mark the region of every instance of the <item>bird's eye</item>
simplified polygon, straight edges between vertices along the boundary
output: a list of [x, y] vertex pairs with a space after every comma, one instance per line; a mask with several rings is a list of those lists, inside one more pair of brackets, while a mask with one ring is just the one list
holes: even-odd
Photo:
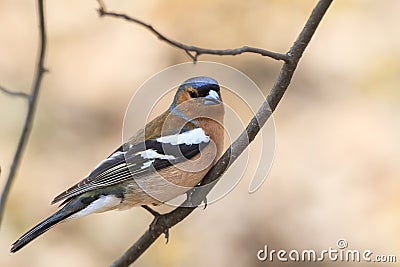
[[191, 98], [196, 98], [197, 97], [197, 93], [194, 91], [189, 91], [189, 94]]

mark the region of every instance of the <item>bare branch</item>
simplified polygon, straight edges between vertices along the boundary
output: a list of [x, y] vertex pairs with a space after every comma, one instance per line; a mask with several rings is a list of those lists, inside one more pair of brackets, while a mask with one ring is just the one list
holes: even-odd
[[28, 98], [29, 96], [29, 95], [23, 92], [15, 92], [6, 88], [2, 86], [0, 86], [0, 91], [4, 92], [4, 93], [9, 95], [12, 96], [21, 97]]
[[0, 226], [1, 224], [8, 195], [14, 179], [16, 175], [23, 153], [25, 147], [29, 138], [33, 122], [33, 120], [36, 108], [36, 105], [41, 84], [44, 73], [47, 71], [44, 67], [44, 60], [46, 49], [46, 30], [45, 23], [44, 4], [44, 0], [37, 0], [38, 10], [38, 18], [40, 35], [39, 42], [39, 46], [40, 48], [33, 83], [31, 89], [31, 93], [27, 95], [28, 101], [28, 109], [23, 127], [16, 151], [14, 156], [8, 177], [0, 199]]
[[290, 57], [286, 54], [284, 54], [268, 51], [264, 49], [246, 46], [238, 48], [230, 49], [210, 49], [187, 45], [169, 38], [154, 28], [153, 26], [138, 19], [134, 18], [122, 13], [107, 11], [105, 4], [102, 0], [97, 0], [99, 4], [98, 12], [100, 16], [107, 16], [124, 19], [128, 21], [142, 26], [154, 34], [158, 39], [167, 43], [172, 46], [182, 50], [195, 62], [197, 61], [199, 56], [204, 54], [213, 55], [217, 55], [222, 56], [229, 55], [233, 56], [245, 53], [252, 53], [257, 54], [269, 57], [278, 60], [288, 61]]
[[[246, 148], [250, 142], [254, 140], [260, 129], [264, 125], [278, 105], [290, 83], [298, 63], [302, 55], [310, 41], [323, 17], [333, 0], [320, 0], [315, 7], [313, 11], [300, 34], [287, 54], [290, 58], [286, 60], [273, 87], [266, 100], [252, 119], [246, 129], [232, 144], [204, 178], [200, 185], [206, 185], [206, 190], [201, 190], [193, 189], [193, 193], [189, 204], [200, 205], [208, 193], [213, 187], [220, 177], [225, 171], [239, 156]], [[166, 214], [160, 216], [153, 221], [152, 226], [119, 258], [115, 262], [110, 265], [113, 267], [119, 267], [128, 266], [132, 263], [162, 234], [188, 216], [195, 208], [187, 207], [188, 201], [187, 199], [181, 206]], [[175, 45], [186, 51], [187, 48]], [[120, 14], [116, 16], [125, 16]]]

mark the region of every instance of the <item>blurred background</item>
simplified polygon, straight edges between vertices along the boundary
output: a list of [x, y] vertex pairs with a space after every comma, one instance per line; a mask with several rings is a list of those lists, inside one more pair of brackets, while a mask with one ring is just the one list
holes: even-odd
[[[370, 250], [377, 254], [400, 256], [400, 197], [399, 193], [400, 159], [400, 54], [399, 1], [346, 0], [334, 2], [301, 60], [292, 82], [275, 113], [276, 135], [276, 156], [268, 179], [255, 194], [247, 193], [249, 179], [244, 178], [230, 194], [205, 210], [199, 209], [170, 231], [170, 240], [168, 245], [162, 237], [140, 258], [135, 266], [281, 266], [295, 263], [263, 262], [257, 261], [256, 252], [263, 248], [292, 250], [337, 248], [336, 243], [339, 238], [345, 238], [349, 249]], [[46, 2], [46, 17], [48, 29], [48, 47], [45, 65], [51, 70], [44, 78], [31, 137], [9, 199], [0, 234], [0, 266], [107, 266], [135, 241], [148, 227], [152, 217], [141, 209], [95, 215], [59, 225], [13, 256], [8, 255], [10, 244], [28, 229], [57, 209], [49, 204], [53, 197], [82, 178], [101, 160], [120, 144], [124, 112], [133, 93], [148, 77], [174, 64], [190, 61], [186, 54], [159, 41], [144, 29], [121, 20], [98, 17], [96, 1], [61, 0]], [[230, 48], [248, 45], [286, 53], [302, 28], [316, 1], [262, 0], [234, 1], [221, 0], [189, 1], [178, 0], [162, 1], [108, 0], [106, 4], [110, 10], [121, 11], [150, 23], [169, 37], [188, 44], [212, 48]], [[0, 0], [0, 85], [14, 90], [28, 92], [31, 84], [36, 58], [38, 34], [35, 1]], [[3, 171], [0, 180], [1, 189], [5, 182], [26, 112], [26, 101], [0, 93], [0, 164]], [[232, 57], [202, 56], [200, 60], [211, 60], [232, 66], [250, 76], [266, 94], [273, 85], [282, 63], [256, 55], [244, 55]], [[314, 264], [320, 266], [339, 264], [327, 261]]]

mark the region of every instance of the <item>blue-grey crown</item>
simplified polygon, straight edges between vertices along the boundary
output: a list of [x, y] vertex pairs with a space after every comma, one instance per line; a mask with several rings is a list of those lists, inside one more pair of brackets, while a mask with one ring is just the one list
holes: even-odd
[[176, 109], [177, 103], [177, 99], [180, 92], [184, 90], [188, 87], [191, 87], [197, 90], [201, 94], [207, 94], [211, 90], [215, 90], [218, 94], [220, 90], [218, 82], [214, 79], [206, 76], [198, 76], [200, 77], [195, 77], [188, 79], [181, 84], [178, 89], [176, 93], [173, 101], [170, 107], [170, 111], [188, 121], [193, 121], [180, 112], [182, 111]]
[[183, 82], [179, 89], [181, 90], [185, 88], [187, 86], [191, 86], [196, 89], [199, 88], [204, 87], [202, 86], [217, 85], [218, 87], [218, 83], [215, 79], [205, 76], [201, 76], [197, 77], [194, 77], [187, 80]]
[[219, 89], [220, 90], [218, 82], [214, 79], [206, 76], [198, 76], [200, 77], [195, 77], [188, 79], [181, 84], [178, 89], [174, 98], [173, 102], [170, 107], [171, 112], [176, 106], [177, 98], [177, 97], [179, 93], [187, 87], [192, 87], [195, 89], [200, 89], [204, 88], [216, 90], [214, 91], [219, 92]]

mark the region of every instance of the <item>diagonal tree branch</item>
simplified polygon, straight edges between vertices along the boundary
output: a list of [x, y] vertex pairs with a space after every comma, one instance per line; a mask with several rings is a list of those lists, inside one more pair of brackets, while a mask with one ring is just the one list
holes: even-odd
[[220, 50], [222, 49], [210, 49], [187, 45], [169, 38], [157, 30], [151, 25], [142, 21], [122, 13], [107, 11], [105, 4], [102, 0], [97, 0], [99, 4], [98, 12], [100, 16], [108, 16], [122, 19], [142, 26], [154, 34], [159, 39], [167, 43], [172, 46], [182, 50], [195, 62], [196, 62], [199, 56], [204, 54], [225, 56], [223, 55], [237, 55], [245, 53], [252, 53], [257, 54], [269, 57], [278, 60], [289, 61], [289, 55], [268, 51], [264, 49], [246, 46], [238, 48]]
[[[254, 140], [260, 129], [264, 125], [276, 108], [283, 96], [290, 83], [298, 63], [302, 55], [310, 41], [323, 17], [333, 0], [319, 0], [303, 29], [287, 54], [288, 58], [285, 58], [285, 62], [273, 87], [266, 100], [252, 119], [246, 129], [233, 143], [204, 178], [201, 185], [205, 185], [204, 190], [193, 189], [190, 200], [187, 199], [181, 206], [168, 213], [155, 218], [149, 229], [119, 258], [110, 265], [113, 267], [119, 267], [128, 266], [137, 260], [161, 234], [165, 233], [172, 227], [181, 221], [194, 211], [195, 207], [186, 207], [190, 204], [197, 206], [201, 204], [220, 177], [225, 171], [240, 155], [246, 148], [250, 142]], [[186, 51], [193, 51], [184, 46], [172, 44]], [[150, 27], [146, 23], [134, 21], [146, 27]], [[122, 14], [116, 14], [117, 17], [130, 18]], [[103, 5], [99, 10], [105, 10]]]
[[1, 224], [8, 195], [19, 166], [26, 145], [29, 138], [33, 122], [39, 92], [43, 76], [47, 70], [44, 67], [44, 61], [46, 49], [46, 30], [45, 23], [44, 4], [44, 0], [37, 0], [39, 30], [40, 32], [38, 61], [36, 67], [35, 74], [30, 94], [26, 95], [23, 93], [14, 93], [8, 90], [2, 90], [11, 95], [25, 96], [28, 100], [28, 108], [25, 120], [17, 148], [15, 153], [7, 180], [0, 199], [0, 226]]

